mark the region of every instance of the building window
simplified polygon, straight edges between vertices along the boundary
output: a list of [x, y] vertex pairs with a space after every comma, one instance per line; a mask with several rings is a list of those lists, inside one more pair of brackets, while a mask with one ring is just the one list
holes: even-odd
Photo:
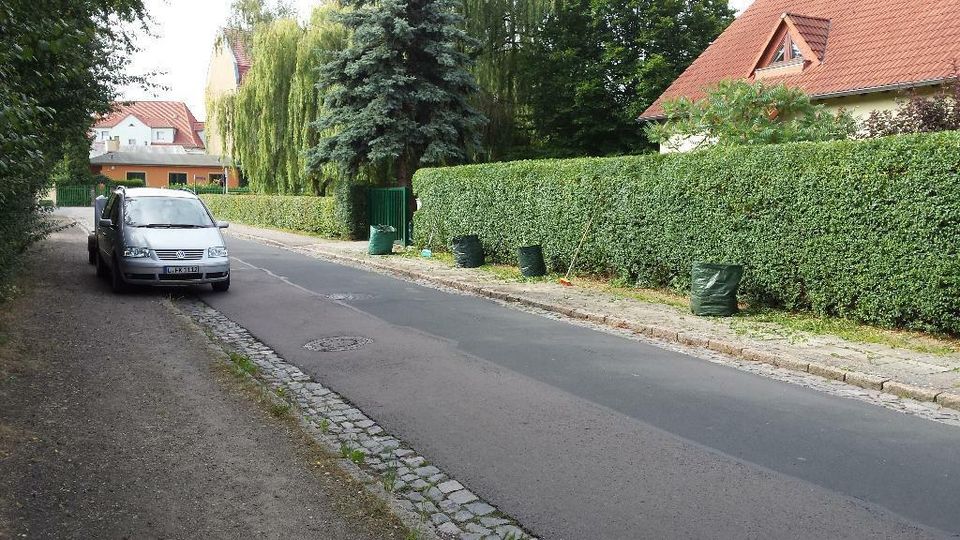
[[109, 138], [109, 134], [110, 134], [109, 130], [101, 130], [100, 135], [101, 140], [106, 140]]
[[146, 172], [138, 172], [128, 171], [126, 174], [126, 180], [141, 180], [146, 184]]
[[136, 144], [136, 139], [128, 139], [128, 145], [133, 146], [137, 145]]
[[224, 185], [224, 174], [220, 173], [211, 173], [209, 176], [209, 184], [216, 184], [222, 186]]
[[187, 185], [187, 173], [178, 173], [172, 172], [168, 174], [168, 185], [172, 187], [175, 186], [183, 186]]
[[773, 56], [769, 65], [773, 65], [797, 60], [801, 61], [803, 60], [803, 56], [799, 48], [788, 33], [780, 44]]

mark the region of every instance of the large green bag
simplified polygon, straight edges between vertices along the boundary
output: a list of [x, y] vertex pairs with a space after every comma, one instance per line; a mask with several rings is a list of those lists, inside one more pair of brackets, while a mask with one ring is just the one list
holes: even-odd
[[451, 242], [451, 246], [455, 261], [456, 267], [469, 268], [475, 268], [483, 265], [485, 261], [482, 245], [477, 235], [463, 235], [454, 237]]
[[546, 271], [542, 247], [538, 245], [518, 247], [518, 263], [522, 275], [526, 277], [538, 277], [546, 275]]
[[700, 262], [694, 262], [692, 269], [691, 298], [691, 308], [693, 313], [700, 316], [730, 316], [738, 312], [737, 290], [743, 274], [743, 266], [735, 264], [716, 264]]
[[368, 254], [373, 255], [387, 255], [392, 253], [394, 241], [396, 237], [396, 228], [386, 225], [372, 225], [370, 228], [370, 237], [368, 247]]

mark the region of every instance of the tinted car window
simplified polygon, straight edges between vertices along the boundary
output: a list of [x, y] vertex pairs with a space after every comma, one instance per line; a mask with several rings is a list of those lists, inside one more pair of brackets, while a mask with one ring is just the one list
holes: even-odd
[[124, 223], [133, 227], [156, 226], [212, 227], [214, 224], [202, 203], [198, 199], [166, 197], [127, 198], [124, 205]]
[[102, 212], [100, 217], [108, 219], [110, 218], [113, 206], [116, 204], [117, 197], [116, 193], [110, 196], [110, 197]]

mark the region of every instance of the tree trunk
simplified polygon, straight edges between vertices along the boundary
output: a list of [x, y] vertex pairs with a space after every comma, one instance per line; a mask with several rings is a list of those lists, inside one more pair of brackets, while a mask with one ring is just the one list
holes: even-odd
[[413, 168], [404, 157], [397, 161], [397, 175], [398, 185], [401, 187], [407, 188], [407, 206], [408, 216], [412, 218], [413, 214], [416, 210], [416, 203], [412, 191], [412, 184]]

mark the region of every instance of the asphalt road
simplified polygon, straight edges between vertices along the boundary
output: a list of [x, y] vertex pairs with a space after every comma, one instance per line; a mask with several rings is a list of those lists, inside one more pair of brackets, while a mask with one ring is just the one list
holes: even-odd
[[[312, 376], [346, 396], [395, 434], [407, 440], [441, 466], [545, 538], [799, 538], [934, 537], [960, 534], [960, 429], [765, 378], [623, 338], [500, 306], [492, 301], [447, 293], [374, 273], [326, 262], [230, 237], [234, 284], [228, 294], [200, 293], [204, 300], [243, 326]], [[370, 336], [375, 342], [356, 352], [316, 353], [301, 346], [316, 337]], [[333, 302], [322, 295], [352, 293], [355, 299]]]

